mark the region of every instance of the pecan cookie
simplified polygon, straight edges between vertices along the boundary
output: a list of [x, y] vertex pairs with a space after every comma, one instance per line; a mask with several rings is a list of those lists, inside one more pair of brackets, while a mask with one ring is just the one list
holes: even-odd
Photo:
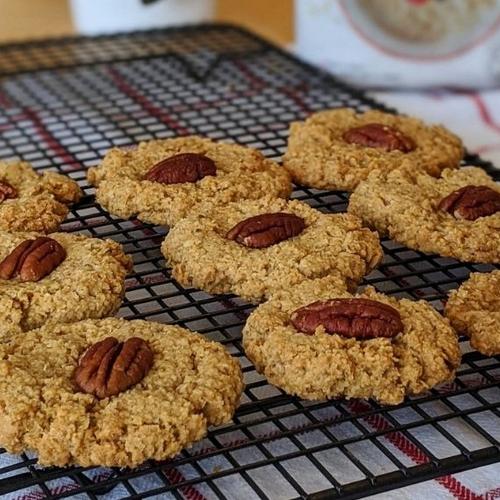
[[259, 200], [246, 201], [220, 206], [209, 206], [184, 219], [171, 229], [162, 246], [162, 252], [172, 268], [172, 275], [184, 286], [194, 286], [211, 293], [234, 293], [251, 301], [258, 302], [278, 290], [294, 286], [304, 280], [323, 277], [337, 270], [349, 282], [356, 283], [379, 263], [383, 255], [378, 236], [362, 226], [356, 217], [346, 214], [324, 214], [299, 201], [290, 201], [265, 197]]
[[38, 174], [28, 163], [22, 162], [13, 163], [7, 162], [0, 162], [0, 230], [13, 231], [34, 231], [48, 233], [56, 230], [69, 212], [68, 205], [76, 202], [81, 198], [82, 193], [76, 182], [65, 176], [57, 173], [48, 171]]
[[354, 295], [346, 291], [343, 280], [333, 275], [319, 280], [307, 281], [291, 289], [277, 293], [267, 302], [261, 305], [250, 315], [243, 332], [243, 342], [246, 354], [256, 367], [268, 380], [288, 393], [307, 399], [342, 398], [372, 398], [384, 404], [400, 404], [406, 395], [416, 395], [452, 378], [460, 362], [460, 353], [457, 336], [446, 320], [424, 301], [396, 300], [367, 287], [362, 293]]
[[323, 189], [351, 191], [374, 170], [380, 169], [385, 172], [395, 169], [405, 160], [409, 160], [417, 167], [434, 175], [438, 175], [445, 168], [457, 168], [463, 155], [463, 148], [460, 139], [443, 127], [435, 125], [427, 125], [419, 119], [371, 110], [359, 115], [352, 109], [343, 108], [318, 112], [310, 116], [303, 122], [295, 122], [291, 124], [288, 147], [283, 160], [284, 167], [291, 173], [294, 182], [306, 186]]
[[372, 172], [366, 181], [362, 182], [350, 197], [349, 212], [360, 217], [368, 225], [378, 230], [381, 235], [386, 235], [410, 248], [470, 262], [500, 263], [500, 186], [491, 179], [482, 169], [475, 167], [466, 167], [456, 170], [445, 169], [437, 178], [423, 172], [415, 170], [410, 163], [392, 172]]
[[124, 294], [125, 286], [125, 277], [132, 266], [131, 259], [123, 253], [122, 246], [112, 240], [101, 240], [80, 235], [60, 233], [52, 233], [49, 237], [41, 236], [35, 233], [9, 233], [0, 231], [0, 338], [18, 332], [40, 327], [46, 323], [69, 322], [89, 318], [98, 318], [113, 314], [118, 310]]
[[457, 331], [470, 337], [471, 345], [480, 352], [486, 355], [492, 356], [500, 354], [500, 269], [489, 273], [473, 273], [467, 281], [460, 286], [458, 290], [452, 291], [445, 309], [445, 314], [450, 320], [452, 325]]
[[149, 459], [162, 460], [173, 456], [192, 443], [204, 437], [210, 425], [219, 425], [230, 421], [237, 406], [243, 387], [241, 370], [237, 362], [219, 344], [205, 340], [202, 336], [179, 327], [144, 321], [109, 318], [48, 326], [13, 337], [10, 342], [0, 343], [0, 444], [13, 454], [31, 450], [37, 453], [41, 464], [63, 466], [69, 465], [134, 467]]
[[173, 139], [159, 140], [140, 143], [136, 149], [128, 150], [115, 148], [109, 151], [99, 167], [89, 169], [88, 180], [97, 187], [96, 198], [99, 203], [113, 214], [123, 218], [136, 217], [145, 222], [173, 225], [191, 213], [200, 202], [212, 202], [221, 204], [242, 199], [256, 199], [265, 195], [288, 197], [292, 191], [289, 174], [277, 164], [267, 159], [258, 151], [238, 145], [217, 143], [205, 138], [193, 136]]

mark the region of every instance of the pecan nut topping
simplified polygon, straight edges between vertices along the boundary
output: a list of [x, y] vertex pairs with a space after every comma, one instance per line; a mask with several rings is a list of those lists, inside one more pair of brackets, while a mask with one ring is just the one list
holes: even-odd
[[438, 205], [438, 209], [449, 213], [458, 219], [475, 220], [480, 217], [488, 216], [500, 211], [500, 193], [497, 191], [487, 186], [478, 186], [468, 185], [453, 192], [441, 200]]
[[382, 337], [393, 337], [403, 331], [403, 325], [399, 312], [389, 305], [373, 300], [360, 298], [348, 299], [341, 298], [322, 301], [318, 301], [298, 309], [292, 313], [291, 320], [294, 327], [299, 331], [312, 336], [321, 324], [328, 334], [337, 334], [348, 338], [367, 339]]
[[35, 282], [50, 274], [66, 257], [66, 251], [57, 241], [48, 237], [39, 237], [33, 240], [27, 240], [18, 245], [11, 253], [0, 262], [0, 279], [8, 280], [19, 277], [20, 281], [27, 282]]
[[203, 154], [185, 153], [173, 156], [163, 160], [154, 165], [148, 172], [145, 177], [146, 180], [166, 184], [189, 183], [194, 183], [200, 180], [206, 176], [212, 176], [216, 175], [216, 167], [214, 161]]
[[413, 140], [394, 127], [378, 123], [371, 123], [347, 130], [342, 136], [345, 141], [352, 144], [357, 144], [362, 146], [383, 149], [389, 152], [394, 150], [398, 150], [407, 153], [414, 150], [416, 146]]
[[227, 234], [227, 238], [250, 248], [265, 248], [298, 235], [305, 229], [305, 221], [300, 217], [293, 214], [285, 213], [270, 213], [251, 217], [242, 221], [233, 227]]
[[120, 393], [139, 383], [151, 369], [153, 362], [153, 353], [147, 342], [137, 337], [128, 338], [125, 342], [120, 342], [114, 337], [108, 337], [103, 340], [94, 344], [83, 354], [73, 375], [73, 380], [77, 388], [83, 392], [93, 395], [100, 399], [106, 398]]
[[5, 181], [0, 181], [0, 203], [7, 199], [11, 199], [16, 198], [18, 194], [16, 189], [7, 182]]

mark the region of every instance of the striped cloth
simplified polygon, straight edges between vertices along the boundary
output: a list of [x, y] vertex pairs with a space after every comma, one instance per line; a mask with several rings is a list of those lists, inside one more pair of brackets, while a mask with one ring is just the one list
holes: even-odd
[[480, 92], [470, 91], [455, 91], [433, 90], [424, 92], [375, 92], [371, 93], [374, 97], [387, 104], [396, 108], [401, 112], [419, 117], [430, 122], [441, 123], [460, 136], [469, 150], [491, 161], [500, 169], [500, 90], [493, 90]]

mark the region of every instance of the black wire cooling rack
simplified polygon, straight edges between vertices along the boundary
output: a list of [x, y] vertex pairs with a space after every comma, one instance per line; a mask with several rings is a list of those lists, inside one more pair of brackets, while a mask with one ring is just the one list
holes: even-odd
[[[93, 191], [84, 178], [87, 167], [96, 164], [110, 146], [130, 146], [142, 140], [199, 134], [256, 148], [278, 160], [286, 146], [288, 123], [321, 109], [347, 105], [361, 111], [371, 108], [387, 109], [321, 71], [302, 62], [246, 31], [227, 25], [209, 25], [94, 38], [72, 38], [6, 45], [0, 48], [0, 158], [23, 158], [39, 169], [54, 168], [79, 181], [86, 195], [63, 226], [63, 230], [119, 240], [134, 259], [135, 268], [127, 283], [127, 294], [119, 315], [186, 326], [224, 344], [241, 362], [247, 386], [233, 424], [211, 430], [207, 438], [168, 462], [148, 463], [136, 470], [89, 468], [40, 468], [33, 455], [12, 456], [0, 449], [0, 492], [11, 498], [47, 498], [148, 497], [200, 499], [223, 498], [355, 498], [500, 461], [500, 358], [481, 356], [462, 338], [463, 361], [455, 381], [395, 407], [382, 407], [372, 402], [355, 401], [304, 402], [270, 386], [245, 357], [241, 344], [241, 328], [253, 307], [232, 296], [213, 296], [177, 285], [165, 268], [159, 247], [166, 229], [114, 218], [94, 202]], [[384, 263], [365, 280], [385, 293], [429, 301], [440, 310], [449, 290], [457, 287], [474, 270], [488, 271], [492, 267], [468, 264], [412, 251], [386, 239]], [[347, 194], [296, 187], [293, 196], [323, 211], [345, 211]], [[482, 166], [498, 178], [491, 166], [474, 156], [466, 162]], [[449, 489], [462, 487], [455, 480], [440, 480]]]

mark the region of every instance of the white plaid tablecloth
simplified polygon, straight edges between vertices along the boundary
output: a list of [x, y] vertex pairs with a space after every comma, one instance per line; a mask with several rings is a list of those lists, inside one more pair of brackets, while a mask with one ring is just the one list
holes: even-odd
[[[500, 167], [500, 91], [476, 93], [470, 92], [430, 91], [425, 93], [415, 92], [375, 92], [373, 96], [405, 113], [417, 116], [429, 121], [442, 123], [460, 136], [470, 151], [479, 153]], [[378, 500], [429, 500], [440, 499], [489, 500], [500, 499], [500, 463], [446, 476], [433, 480], [369, 497]], [[401, 461], [409, 466], [422, 463], [421, 451], [403, 436], [397, 433], [383, 438], [392, 451]], [[263, 472], [254, 478], [266, 495], [273, 500], [282, 500], [295, 496], [281, 483]], [[220, 490], [230, 498], [247, 500], [256, 497], [245, 483], [232, 477], [217, 484]], [[180, 492], [185, 498], [199, 500], [214, 498], [213, 493], [201, 484], [181, 488]], [[41, 500], [47, 495], [37, 486], [3, 496], [7, 500]], [[163, 485], [152, 473], [132, 481], [136, 491], [146, 491]], [[48, 482], [47, 486], [53, 494], [70, 493], [77, 485], [67, 478]], [[170, 481], [174, 484], [189, 478], [192, 474], [188, 465], [166, 471]], [[204, 460], [204, 468], [209, 471], [222, 469], [228, 465], [215, 458]], [[456, 436], [465, 442], [471, 443], [478, 437], [468, 433], [469, 429], [464, 426], [456, 429]], [[116, 499], [127, 496], [127, 490], [121, 484], [101, 498]], [[369, 417], [365, 423], [374, 430], [384, 429], [383, 418]], [[111, 475], [111, 471], [104, 469], [96, 469], [88, 475], [104, 480]], [[330, 466], [338, 471], [344, 466], [333, 457], [325, 457], [325, 466]], [[15, 462], [19, 459], [3, 453], [0, 457], [0, 468]], [[309, 476], [310, 472], [299, 463], [293, 473], [299, 478]], [[286, 442], [277, 438], [275, 444], [281, 453], [286, 453]], [[500, 391], [491, 391], [492, 402], [500, 400]], [[272, 436], [273, 429], [262, 428], [262, 436]], [[418, 440], [432, 442], [432, 436], [421, 435]], [[202, 450], [208, 445], [202, 441], [194, 448]], [[152, 498], [175, 498], [170, 494], [162, 494]], [[352, 410], [356, 411], [361, 402], [351, 402]], [[242, 436], [234, 435], [226, 438], [237, 442]], [[440, 455], [439, 443], [435, 443], [434, 454]], [[500, 429], [489, 429], [500, 439]], [[386, 466], [382, 461], [379, 465], [382, 474]], [[71, 498], [88, 498], [84, 493]], [[488, 422], [484, 419], [480, 424], [488, 427]], [[439, 402], [435, 402], [436, 411], [439, 411]], [[448, 450], [442, 448], [442, 452], [445, 456]], [[297, 429], [300, 430], [300, 422], [296, 422]], [[324, 415], [328, 420], [332, 415]], [[303, 436], [304, 442], [310, 438]], [[374, 461], [381, 458], [374, 456]], [[315, 438], [312, 432], [310, 439]]]

